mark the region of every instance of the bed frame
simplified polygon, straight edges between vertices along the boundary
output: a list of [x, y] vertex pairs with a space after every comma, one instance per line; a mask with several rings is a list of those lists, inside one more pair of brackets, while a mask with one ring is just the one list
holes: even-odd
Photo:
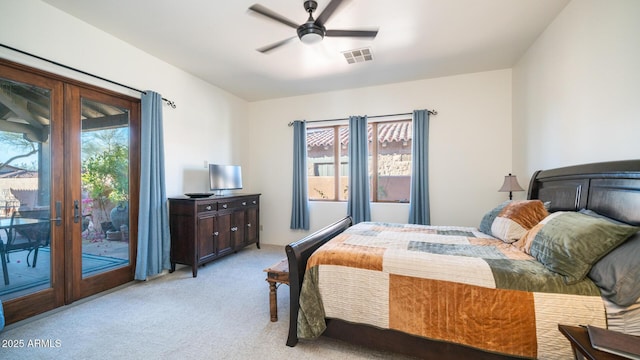
[[[640, 225], [640, 160], [621, 161], [587, 164], [534, 172], [530, 181], [527, 199], [538, 199], [549, 203], [549, 211], [576, 211], [584, 208], [590, 209], [608, 217], [634, 225]], [[459, 344], [426, 339], [397, 331], [350, 323], [335, 319], [327, 319], [327, 329], [323, 335], [371, 348], [398, 353], [421, 358], [474, 359], [511, 359], [506, 356], [487, 352]], [[287, 346], [297, 345], [297, 321], [299, 306], [299, 296], [307, 260], [316, 249], [352, 225], [352, 218], [346, 217], [298, 241], [286, 246], [290, 275], [290, 322]]]

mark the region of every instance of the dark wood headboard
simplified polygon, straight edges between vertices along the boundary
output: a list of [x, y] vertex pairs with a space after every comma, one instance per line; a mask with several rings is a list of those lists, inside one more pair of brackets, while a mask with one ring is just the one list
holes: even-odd
[[532, 176], [529, 187], [528, 198], [550, 202], [549, 211], [576, 211], [582, 209], [590, 209], [608, 217], [634, 225], [640, 225], [640, 160], [595, 163], [538, 171]]

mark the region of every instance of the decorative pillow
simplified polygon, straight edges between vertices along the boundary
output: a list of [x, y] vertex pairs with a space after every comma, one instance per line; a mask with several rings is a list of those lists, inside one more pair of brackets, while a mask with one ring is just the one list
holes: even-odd
[[516, 245], [535, 258], [550, 270], [563, 275], [567, 284], [573, 284], [585, 278], [593, 265], [600, 259], [619, 245], [632, 235], [640, 230], [640, 228], [628, 225], [616, 224], [607, 220], [575, 212], [555, 212], [547, 217], [529, 231]]
[[[635, 303], [640, 297], [640, 258], [640, 232], [638, 232], [595, 263], [587, 275], [601, 290], [602, 295], [619, 306], [627, 307]], [[614, 223], [620, 224], [620, 222], [606, 217], [590, 210], [580, 210], [581, 213], [605, 219]]]
[[525, 235], [527, 231], [537, 224], [549, 214], [540, 200], [522, 200], [518, 201], [507, 201], [499, 205], [486, 214], [483, 218], [480, 225], [479, 230], [484, 233], [491, 235], [504, 241], [504, 242], [511, 243], [518, 240]]
[[637, 233], [594, 264], [588, 275], [601, 289], [602, 295], [618, 305], [626, 307], [635, 303], [640, 297], [640, 259], [640, 233]]
[[493, 222], [498, 215], [506, 205], [510, 203], [510, 201], [505, 201], [484, 215], [481, 221], [479, 228], [480, 231], [486, 234], [491, 235], [491, 226]]

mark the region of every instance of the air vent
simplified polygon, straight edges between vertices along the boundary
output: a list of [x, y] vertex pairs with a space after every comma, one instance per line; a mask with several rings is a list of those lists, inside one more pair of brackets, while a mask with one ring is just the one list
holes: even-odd
[[357, 63], [373, 60], [372, 54], [370, 48], [363, 48], [342, 52], [348, 64], [352, 64]]

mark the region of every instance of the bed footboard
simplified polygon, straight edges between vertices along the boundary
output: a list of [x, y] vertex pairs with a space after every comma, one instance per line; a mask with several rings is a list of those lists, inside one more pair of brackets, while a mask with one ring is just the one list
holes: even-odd
[[288, 339], [285, 345], [293, 347], [298, 343], [297, 331], [297, 321], [299, 306], [299, 297], [306, 267], [307, 261], [314, 251], [329, 240], [339, 234], [352, 225], [352, 218], [348, 216], [315, 232], [302, 239], [285, 246], [289, 266], [290, 298], [290, 319]]

